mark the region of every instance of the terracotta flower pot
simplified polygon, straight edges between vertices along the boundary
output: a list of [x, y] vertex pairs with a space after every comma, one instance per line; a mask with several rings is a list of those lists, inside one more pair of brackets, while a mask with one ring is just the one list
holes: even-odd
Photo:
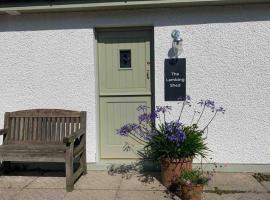
[[172, 187], [175, 183], [176, 179], [182, 172], [183, 171], [188, 169], [192, 169], [192, 158], [188, 158], [184, 159], [162, 159], [161, 162], [161, 178], [162, 184], [166, 187]]
[[203, 189], [203, 185], [192, 185], [190, 186], [186, 185], [182, 185], [181, 188], [181, 199], [184, 200], [201, 200], [202, 198]]

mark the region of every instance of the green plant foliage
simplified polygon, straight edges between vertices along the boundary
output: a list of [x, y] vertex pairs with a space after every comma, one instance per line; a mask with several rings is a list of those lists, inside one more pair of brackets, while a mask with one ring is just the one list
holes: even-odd
[[157, 134], [155, 134], [145, 147], [145, 150], [150, 157], [157, 161], [163, 158], [176, 159], [188, 158], [192, 158], [198, 156], [206, 157], [207, 153], [209, 150], [205, 141], [205, 139], [203, 136], [203, 132], [199, 130], [198, 129], [196, 125], [188, 126], [184, 127], [183, 129], [185, 133], [186, 137], [181, 143], [177, 143], [168, 139], [164, 125], [160, 125], [158, 130], [157, 128]]
[[256, 173], [253, 175], [254, 177], [255, 178], [260, 182], [265, 181], [270, 181], [270, 174], [258, 173]]
[[186, 185], [190, 186], [195, 185], [203, 185], [207, 184], [210, 179], [210, 176], [206, 174], [204, 174], [201, 170], [197, 169], [192, 169], [194, 170], [187, 170], [183, 171], [179, 177], [178, 176], [177, 183], [181, 185]]

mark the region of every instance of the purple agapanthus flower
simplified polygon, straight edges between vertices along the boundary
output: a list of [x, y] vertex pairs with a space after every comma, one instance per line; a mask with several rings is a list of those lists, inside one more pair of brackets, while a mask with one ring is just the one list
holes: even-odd
[[186, 136], [183, 130], [179, 129], [175, 132], [173, 133], [172, 133], [167, 136], [168, 140], [172, 142], [176, 142], [180, 144], [181, 143], [186, 139]]
[[157, 113], [153, 112], [151, 113], [144, 113], [140, 115], [139, 114], [138, 120], [140, 124], [144, 122], [145, 123], [149, 123], [154, 122], [157, 117], [158, 119], [158, 117]]
[[187, 104], [190, 108], [191, 106], [191, 98], [188, 94], [186, 97], [186, 102], [185, 100], [186, 106]]
[[181, 101], [189, 101], [190, 102], [191, 101], [191, 97], [188, 95], [185, 97], [180, 97], [176, 100]]
[[185, 98], [181, 97], [179, 97], [178, 96], [177, 101], [185, 101]]
[[121, 135], [122, 136], [127, 136], [133, 131], [137, 131], [141, 128], [140, 127], [138, 124], [134, 123], [129, 123], [125, 125], [121, 127], [121, 128], [117, 130], [117, 134]]
[[175, 121], [171, 121], [173, 122], [165, 123], [165, 130], [167, 137], [167, 138], [169, 141], [178, 143], [180, 145], [186, 138], [186, 136], [183, 130], [183, 124], [181, 122]]
[[178, 121], [172, 121], [168, 123], [169, 122], [165, 122], [165, 128], [170, 131], [172, 131], [170, 132], [174, 131], [175, 128], [182, 128], [183, 124], [177, 120]]
[[200, 104], [202, 106], [204, 106], [211, 109], [213, 113], [215, 110], [215, 102], [211, 100], [202, 100], [202, 99], [197, 103]]
[[220, 112], [224, 114], [225, 113], [225, 109], [222, 107], [218, 107], [220, 108], [216, 109], [216, 112]]
[[211, 100], [206, 100], [205, 103], [206, 107], [208, 107], [212, 109], [213, 108], [215, 108], [215, 102]]
[[154, 112], [159, 113], [161, 112], [162, 113], [169, 112], [167, 111], [172, 110], [172, 107], [170, 106], [156, 106], [156, 111]]
[[200, 104], [202, 107], [205, 103], [205, 101], [201, 99], [197, 104]]
[[141, 105], [137, 107], [137, 110], [140, 111], [146, 112], [148, 108], [146, 105]]

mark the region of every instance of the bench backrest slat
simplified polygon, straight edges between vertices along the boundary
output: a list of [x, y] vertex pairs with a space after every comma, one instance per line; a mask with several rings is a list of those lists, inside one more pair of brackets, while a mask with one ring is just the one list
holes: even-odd
[[82, 112], [74, 111], [51, 109], [37, 109], [33, 110], [28, 110], [6, 113], [5, 118], [5, 126], [8, 130], [8, 134], [4, 139], [4, 144], [23, 144], [27, 143], [32, 144], [38, 143], [56, 144], [63, 143], [63, 139], [64, 137], [72, 134], [76, 131], [80, 129], [81, 125], [80, 126], [81, 120]]

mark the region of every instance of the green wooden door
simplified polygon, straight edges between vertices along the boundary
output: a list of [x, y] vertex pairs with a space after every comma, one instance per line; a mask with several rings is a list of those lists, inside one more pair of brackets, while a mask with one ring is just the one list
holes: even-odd
[[122, 30], [118, 29], [114, 30], [103, 29], [97, 31], [97, 36], [98, 46], [97, 44], [99, 75], [99, 90], [100, 142], [100, 159], [116, 159], [137, 158], [137, 154], [132, 151], [124, 151], [123, 147], [126, 142], [132, 145], [133, 149], [137, 150], [142, 147], [128, 138], [119, 137], [116, 133], [116, 129], [126, 123], [137, 122], [138, 114], [136, 108], [140, 105], [146, 105], [151, 107], [151, 79], [150, 58], [151, 32], [150, 30]]

